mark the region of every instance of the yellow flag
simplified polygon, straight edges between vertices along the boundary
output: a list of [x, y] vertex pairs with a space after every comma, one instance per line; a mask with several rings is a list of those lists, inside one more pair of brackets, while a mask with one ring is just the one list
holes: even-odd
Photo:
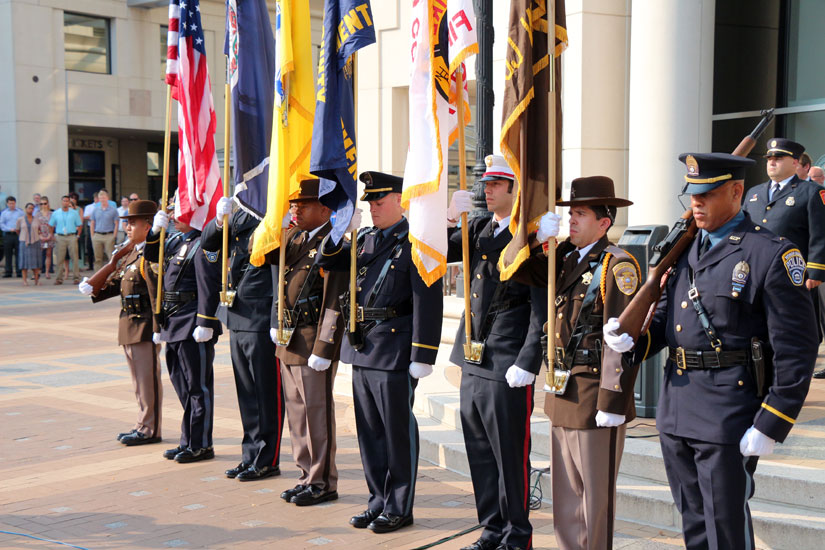
[[256, 266], [262, 265], [266, 254], [280, 246], [282, 220], [289, 211], [289, 196], [299, 189], [300, 180], [310, 177], [309, 166], [315, 103], [314, 74], [311, 52], [311, 44], [309, 2], [302, 0], [276, 0], [275, 40], [277, 61], [273, 121], [266, 215], [255, 232], [250, 262]]

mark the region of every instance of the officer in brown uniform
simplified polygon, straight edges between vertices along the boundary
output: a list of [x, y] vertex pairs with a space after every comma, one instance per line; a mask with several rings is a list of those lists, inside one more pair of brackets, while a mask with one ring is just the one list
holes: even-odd
[[118, 344], [123, 346], [132, 379], [139, 410], [136, 424], [132, 430], [118, 435], [118, 440], [128, 446], [161, 442], [161, 412], [162, 390], [159, 355], [160, 347], [155, 341], [159, 341], [160, 328], [153, 313], [157, 284], [157, 264], [147, 261], [143, 256], [143, 250], [158, 207], [153, 201], [140, 200], [130, 203], [128, 213], [121, 217], [127, 221], [126, 234], [135, 247], [124, 259], [119, 270], [96, 295], [92, 295], [93, 289], [87, 282], [80, 283], [79, 288], [82, 293], [91, 296], [94, 303], [116, 296], [120, 296], [122, 308], [119, 316]]
[[[300, 471], [298, 485], [281, 493], [280, 497], [301, 507], [338, 499], [336, 462], [335, 415], [332, 391], [337, 368], [343, 325], [337, 297], [346, 290], [347, 279], [344, 273], [323, 272], [315, 262], [323, 240], [332, 227], [329, 221], [331, 211], [318, 201], [319, 179], [308, 179], [300, 182], [300, 188], [290, 199], [295, 224], [285, 233], [285, 289], [284, 332], [279, 335], [277, 297], [273, 300], [271, 337], [276, 346], [276, 355], [281, 361], [282, 383], [294, 459]], [[273, 286], [277, 288], [279, 272], [279, 248], [267, 255], [267, 262], [272, 265]]]
[[[552, 478], [554, 527], [560, 549], [612, 549], [616, 481], [628, 421], [636, 417], [633, 390], [637, 368], [627, 356], [605, 347], [602, 327], [612, 316], [617, 318], [638, 290], [641, 272], [635, 259], [609, 241], [606, 234], [614, 222], [617, 208], [630, 205], [630, 201], [615, 197], [613, 181], [603, 175], [574, 179], [571, 188], [571, 199], [557, 204], [570, 207], [569, 238], [557, 246], [556, 287], [556, 331], [549, 354], [554, 383], [547, 389], [551, 392], [545, 400], [545, 410], [551, 421]], [[549, 212], [542, 218], [537, 236], [540, 242], [558, 234], [558, 215]], [[546, 262], [531, 260], [533, 284], [546, 284]]]

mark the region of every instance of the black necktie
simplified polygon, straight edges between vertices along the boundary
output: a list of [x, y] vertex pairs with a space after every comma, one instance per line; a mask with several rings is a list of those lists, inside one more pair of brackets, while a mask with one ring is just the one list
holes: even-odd
[[701, 241], [700, 246], [698, 253], [698, 257], [700, 258], [708, 251], [711, 246], [709, 235], [706, 234]]
[[579, 262], [580, 254], [578, 250], [573, 250], [565, 259], [562, 266], [562, 277], [570, 273], [575, 269]]
[[499, 222], [493, 220], [491, 224], [491, 236], [495, 237], [497, 231], [499, 227]]
[[374, 242], [374, 248], [376, 249], [380, 246], [383, 241], [384, 237], [384, 232], [383, 230], [379, 230], [375, 235]]

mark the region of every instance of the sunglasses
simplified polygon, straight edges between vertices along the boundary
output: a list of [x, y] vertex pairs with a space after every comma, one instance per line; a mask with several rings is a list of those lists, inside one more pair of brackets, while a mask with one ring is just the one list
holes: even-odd
[[140, 199], [134, 198], [130, 198], [128, 199], [131, 203], [132, 202], [139, 200]]
[[38, 204], [43, 205], [47, 205], [50, 203], [46, 202], [41, 202]]

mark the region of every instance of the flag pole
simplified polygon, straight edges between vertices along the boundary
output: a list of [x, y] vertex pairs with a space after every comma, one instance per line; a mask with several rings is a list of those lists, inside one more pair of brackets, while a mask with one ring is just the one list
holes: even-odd
[[[224, 144], [223, 197], [228, 197], [230, 192], [229, 182], [230, 176], [230, 139], [231, 127], [230, 120], [231, 98], [230, 73], [230, 61], [229, 56], [225, 56], [226, 60], [225, 105]], [[228, 266], [227, 262], [228, 254], [228, 231], [229, 215], [224, 215], [222, 223], [222, 288], [220, 296], [221, 303], [227, 304], [227, 298], [226, 294], [228, 278]]]
[[[548, 30], [547, 45], [549, 59], [548, 120], [548, 211], [555, 212], [556, 206], [556, 170], [557, 166], [556, 149], [556, 127], [557, 123], [556, 108], [555, 55], [555, 10], [556, 0], [549, 0], [547, 13], [548, 23]], [[556, 283], [555, 279], [556, 251], [555, 243], [548, 242], [547, 252], [548, 260], [548, 267], [547, 284], [548, 290], [547, 301], [547, 326], [548, 350], [553, 349], [555, 340], [555, 322], [556, 318], [555, 305]], [[549, 385], [552, 385], [553, 377], [553, 367], [550, 363], [551, 354], [548, 352], [546, 377]]]
[[277, 296], [278, 302], [278, 315], [277, 338], [279, 342], [286, 342], [287, 340], [284, 335], [284, 319], [285, 277], [285, 261], [286, 241], [285, 243], [286, 230], [281, 226], [280, 231], [278, 286], [279, 285]]
[[[162, 194], [160, 206], [160, 210], [165, 210], [168, 199], [168, 185], [171, 132], [171, 117], [172, 89], [171, 85], [167, 84], [165, 119], [164, 150], [164, 160], [162, 176]], [[155, 315], [160, 314], [162, 302], [164, 257], [165, 247], [166, 226], [161, 228], [160, 235], [159, 249], [157, 293], [155, 307]]]
[[[350, 263], [350, 292], [349, 333], [356, 333], [357, 303], [356, 289], [357, 267], [357, 241], [358, 227], [351, 232]], [[357, 140], [358, 106], [357, 67], [357, 52], [352, 54], [353, 96], [354, 127], [353, 131]], [[357, 166], [356, 164], [355, 173], [357, 178]]]
[[[466, 212], [461, 212], [462, 259], [464, 305], [465, 331], [465, 340], [464, 349], [465, 357], [471, 357], [472, 341], [472, 332], [470, 290], [471, 279], [469, 249], [468, 217]], [[459, 174], [459, 189], [465, 191], [467, 187], [466, 182], [466, 163], [463, 92], [464, 84], [463, 64], [460, 64], [456, 73], [457, 108], [458, 130]]]

